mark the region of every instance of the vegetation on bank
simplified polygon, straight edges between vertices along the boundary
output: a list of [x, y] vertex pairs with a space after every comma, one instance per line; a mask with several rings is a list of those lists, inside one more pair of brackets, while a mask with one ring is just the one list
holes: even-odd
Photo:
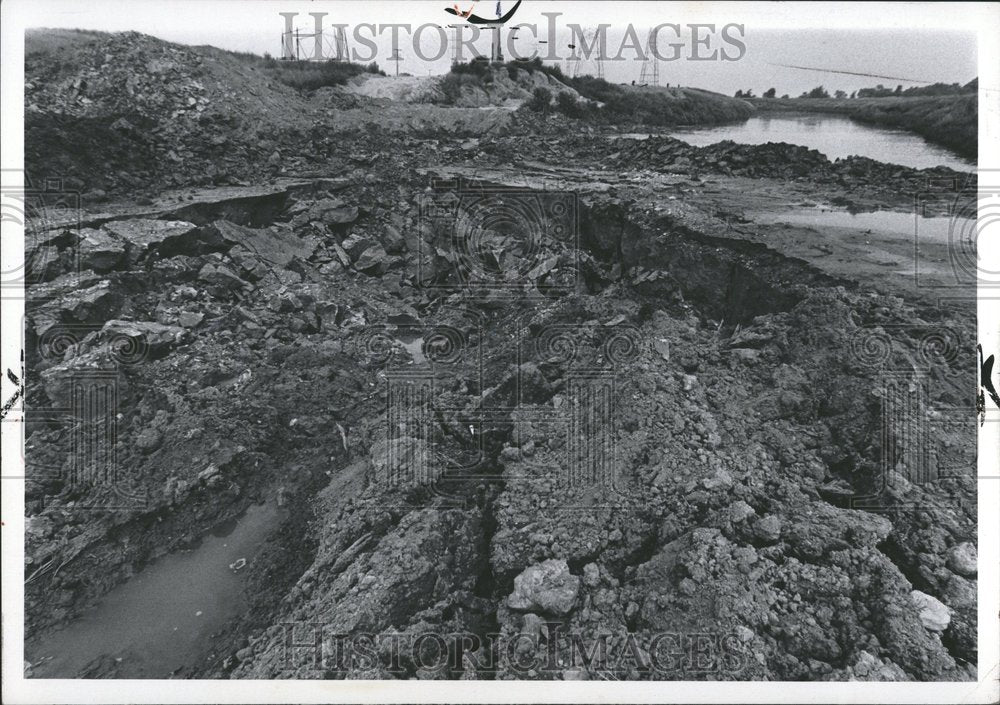
[[963, 93], [957, 95], [841, 99], [833, 98], [751, 99], [752, 104], [760, 111], [784, 111], [841, 114], [862, 123], [889, 128], [906, 130], [917, 134], [929, 141], [944, 146], [969, 159], [976, 159], [978, 152], [978, 101], [976, 93]]
[[[863, 88], [848, 94], [843, 90], [834, 90], [832, 97], [828, 90], [821, 85], [804, 92], [797, 97], [800, 99], [835, 98], [840, 100], [845, 99], [894, 97], [921, 97], [963, 95], [975, 94], [978, 89], [978, 79], [974, 79], [968, 83], [963, 85], [957, 83], [947, 84], [939, 82], [923, 86], [919, 86], [903, 89], [902, 85], [898, 85], [893, 89], [880, 84], [872, 88]], [[734, 97], [748, 99], [755, 98], [753, 90], [736, 90]], [[763, 93], [761, 97], [767, 99], [776, 99], [776, 88], [772, 87]], [[780, 98], [789, 99], [788, 94], [784, 94]]]
[[524, 108], [538, 112], [558, 111], [574, 118], [616, 124], [642, 124], [658, 126], [713, 124], [746, 120], [753, 112], [753, 107], [746, 102], [711, 92], [690, 88], [669, 88], [621, 85], [588, 75], [569, 77], [557, 66], [548, 66], [537, 58], [530, 61], [510, 61], [498, 66], [481, 60], [453, 65], [450, 74], [443, 79], [441, 87], [446, 96], [457, 93], [464, 85], [475, 84], [487, 87], [493, 79], [494, 72], [506, 71], [511, 79], [516, 80], [520, 72], [545, 74], [577, 92], [579, 99], [570, 91], [561, 91], [538, 87]]

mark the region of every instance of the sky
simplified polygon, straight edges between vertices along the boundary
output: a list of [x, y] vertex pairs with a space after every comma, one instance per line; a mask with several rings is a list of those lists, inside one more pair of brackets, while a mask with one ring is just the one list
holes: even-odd
[[[664, 23], [681, 24], [683, 49], [679, 60], [659, 62], [660, 82], [699, 87], [726, 93], [749, 89], [758, 94], [771, 87], [794, 96], [817, 85], [849, 91], [875, 84], [913, 86], [925, 82], [966, 83], [977, 75], [976, 31], [981, 22], [982, 6], [941, 3], [685, 3], [525, 0], [510, 23], [536, 25], [543, 39], [550, 20], [542, 13], [558, 13], [554, 44], [564, 56], [569, 54], [570, 22], [585, 29], [607, 24], [609, 53], [616, 53], [630, 24], [644, 46], [649, 28]], [[348, 44], [357, 52], [369, 51], [350, 36], [360, 23], [446, 26], [459, 20], [443, 11], [456, 0], [416, 0], [384, 2], [341, 0], [240, 0], [97, 0], [87, 3], [65, 0], [16, 0], [30, 27], [82, 28], [109, 31], [134, 30], [176, 42], [280, 56], [285, 21], [279, 12], [296, 12], [292, 25], [303, 32], [312, 32], [314, 21], [309, 12], [326, 12], [323, 25], [348, 24]], [[452, 56], [448, 50], [436, 61], [421, 59], [439, 53], [440, 33], [447, 33], [453, 48], [454, 30], [429, 27], [423, 32], [416, 52], [411, 36], [401, 34], [399, 72], [420, 75], [447, 72]], [[699, 34], [713, 36], [705, 53], [718, 49], [740, 57], [737, 61], [691, 61], [691, 22], [715, 24], [715, 31], [700, 29]], [[622, 83], [639, 79], [643, 62], [627, 50], [624, 61], [603, 62], [606, 79]], [[389, 73], [395, 72], [390, 29], [377, 36], [375, 61]], [[458, 0], [458, 7], [485, 17], [494, 17], [495, 0]], [[524, 55], [552, 48], [534, 41], [528, 29], [520, 29], [515, 46]], [[745, 45], [744, 51], [720, 38], [723, 25], [738, 25], [729, 32]], [[489, 30], [476, 43], [481, 52], [489, 54]], [[582, 63], [582, 72], [596, 73], [594, 61]], [[848, 75], [831, 71], [876, 74], [887, 78]], [[302, 40], [302, 52], [312, 51], [308, 40]], [[513, 6], [513, 1], [503, 1], [504, 12]], [[666, 40], [679, 41], [666, 29]]]

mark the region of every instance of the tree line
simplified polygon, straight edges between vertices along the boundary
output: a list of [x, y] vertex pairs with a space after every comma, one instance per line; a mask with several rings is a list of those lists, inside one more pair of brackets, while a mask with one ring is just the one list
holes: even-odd
[[[824, 98], [845, 99], [887, 97], [895, 96], [902, 97], [917, 97], [974, 94], [978, 89], [978, 77], [964, 85], [957, 83], [948, 84], [939, 82], [924, 86], [917, 86], [904, 89], [902, 85], [898, 85], [893, 89], [880, 84], [870, 88], [862, 88], [849, 94], [843, 90], [835, 90], [832, 96], [822, 85], [801, 93], [797, 98]], [[739, 98], [755, 98], [753, 90], [736, 90], [734, 97]], [[776, 99], [776, 89], [772, 86], [760, 96], [766, 99]], [[780, 99], [790, 99], [787, 93], [782, 95]]]

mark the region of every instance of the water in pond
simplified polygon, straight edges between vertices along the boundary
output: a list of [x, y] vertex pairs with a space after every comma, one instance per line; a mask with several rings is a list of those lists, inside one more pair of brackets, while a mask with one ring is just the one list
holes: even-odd
[[243, 574], [229, 566], [238, 567], [240, 558], [248, 563], [275, 527], [281, 512], [273, 503], [250, 506], [242, 517], [219, 526], [191, 550], [178, 552], [162, 557], [107, 594], [98, 605], [62, 630], [52, 633], [31, 648], [25, 657], [33, 663], [32, 677], [45, 678], [76, 678], [82, 669], [100, 656], [120, 658], [120, 677], [164, 678], [204, 657], [209, 647], [211, 635], [222, 628], [245, 607]]
[[806, 115], [756, 116], [743, 123], [670, 132], [673, 136], [695, 146], [706, 146], [725, 140], [746, 144], [763, 144], [769, 142], [785, 142], [818, 150], [832, 160], [853, 155], [867, 157], [878, 161], [916, 168], [927, 168], [941, 165], [960, 171], [974, 171], [975, 165], [944, 148], [931, 144], [911, 133], [859, 124], [845, 117], [812, 114]]

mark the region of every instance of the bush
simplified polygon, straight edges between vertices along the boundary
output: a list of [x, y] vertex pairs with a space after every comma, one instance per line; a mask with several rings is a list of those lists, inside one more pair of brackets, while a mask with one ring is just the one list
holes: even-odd
[[549, 111], [550, 107], [552, 93], [549, 89], [542, 87], [536, 87], [533, 92], [531, 98], [527, 103], [528, 110], [544, 113]]
[[490, 62], [484, 57], [476, 57], [467, 63], [453, 63], [451, 67], [450, 72], [454, 74], [478, 76], [479, 77], [486, 77], [490, 72]]
[[825, 90], [823, 86], [819, 86], [806, 93], [803, 93], [801, 97], [808, 98], [828, 98], [830, 97], [829, 93]]
[[439, 88], [442, 92], [445, 103], [453, 105], [458, 102], [462, 94], [464, 86], [471, 85], [479, 85], [480, 81], [474, 76], [466, 74], [461, 73], [452, 73], [445, 75], [439, 84]]
[[556, 108], [561, 112], [569, 117], [580, 118], [587, 114], [587, 105], [577, 100], [573, 94], [567, 91], [561, 91], [556, 98]]

